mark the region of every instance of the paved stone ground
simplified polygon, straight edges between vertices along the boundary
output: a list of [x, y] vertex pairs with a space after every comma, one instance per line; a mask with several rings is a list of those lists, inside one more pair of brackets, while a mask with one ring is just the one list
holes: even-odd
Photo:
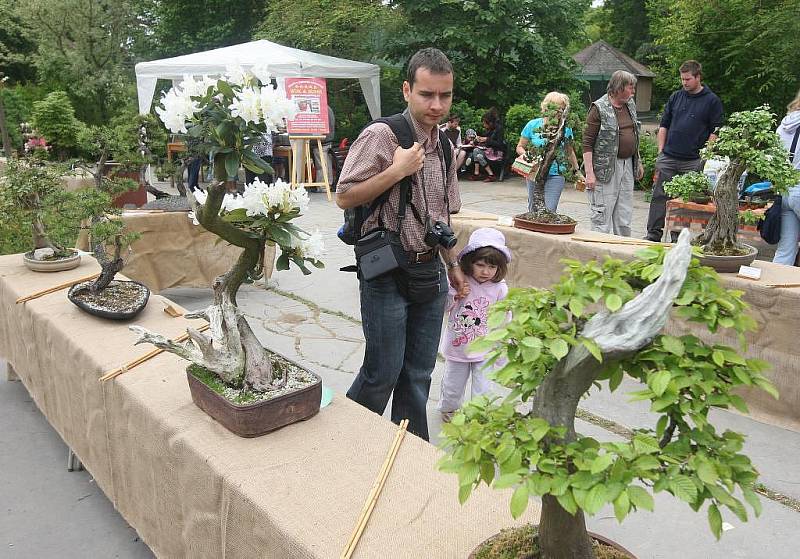
[[[106, 557], [136, 558], [153, 556], [84, 472], [66, 473], [66, 448], [38, 411], [20, 383], [0, 381], [0, 467], [4, 473], [0, 483], [3, 506], [0, 514], [0, 558], [57, 557], [61, 558]], [[238, 300], [257, 334], [267, 345], [319, 371], [328, 386], [341, 393], [346, 391], [360, 366], [363, 350], [356, 276], [337, 270], [352, 261], [352, 250], [334, 237], [342, 212], [320, 192], [313, 195], [309, 214], [300, 219], [303, 226], [322, 230], [326, 241], [326, 268], [304, 277], [297, 269], [279, 273], [265, 285], [244, 286]], [[635, 513], [619, 526], [611, 510], [604, 510], [589, 521], [590, 528], [616, 539], [643, 558], [701, 557], [706, 558], [794, 558], [800, 545], [800, 512], [763, 497], [763, 516], [744, 525], [731, 515], [722, 513], [731, 527], [717, 543], [708, 529], [705, 512], [696, 513], [667, 494], [658, 494], [655, 513]], [[717, 425], [748, 434], [746, 450], [762, 472], [762, 483], [774, 490], [800, 500], [800, 434], [766, 425], [722, 410], [713, 414]], [[525, 210], [526, 188], [516, 177], [501, 184], [461, 183], [465, 208], [510, 215]], [[624, 394], [636, 388], [630, 381], [614, 394], [594, 391], [580, 406], [592, 415], [629, 428], [653, 423], [645, 403], [628, 404]], [[567, 188], [559, 209], [579, 220], [579, 226], [588, 227], [588, 207], [583, 194]], [[204, 307], [211, 300], [208, 289], [171, 289], [164, 293], [189, 309]], [[429, 406], [430, 431], [438, 437], [441, 424], [436, 410], [442, 367], [441, 360], [434, 371]], [[648, 206], [636, 192], [633, 235], [643, 237]], [[607, 441], [619, 437], [595, 423], [578, 420], [578, 431]]]

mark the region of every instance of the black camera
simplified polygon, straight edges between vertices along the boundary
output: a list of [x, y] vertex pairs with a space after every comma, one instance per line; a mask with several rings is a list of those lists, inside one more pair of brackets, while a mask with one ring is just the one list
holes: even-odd
[[424, 241], [428, 246], [433, 247], [440, 245], [446, 249], [451, 249], [456, 245], [457, 239], [452, 229], [446, 223], [439, 221], [432, 222], [428, 217]]

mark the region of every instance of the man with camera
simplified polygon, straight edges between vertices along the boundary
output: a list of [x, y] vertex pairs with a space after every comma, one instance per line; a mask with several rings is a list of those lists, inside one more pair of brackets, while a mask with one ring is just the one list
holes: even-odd
[[462, 297], [466, 292], [465, 278], [459, 267], [449, 216], [460, 209], [461, 203], [451, 145], [439, 135], [438, 123], [448, 114], [452, 102], [453, 72], [451, 63], [439, 49], [427, 48], [419, 51], [410, 59], [403, 94], [408, 106], [403, 115], [414, 142], [405, 149], [390, 125], [380, 121], [367, 126], [352, 145], [342, 170], [337, 191], [337, 204], [342, 208], [369, 208], [355, 246], [358, 261], [362, 322], [366, 343], [363, 365], [346, 396], [381, 415], [393, 392], [391, 420], [397, 424], [404, 418], [409, 419], [409, 430], [424, 439], [428, 439], [426, 408], [432, 371], [435, 365], [449, 281]]

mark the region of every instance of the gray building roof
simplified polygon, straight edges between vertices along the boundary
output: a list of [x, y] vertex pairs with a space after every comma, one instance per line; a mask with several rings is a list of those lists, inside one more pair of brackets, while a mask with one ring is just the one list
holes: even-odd
[[616, 70], [625, 70], [638, 77], [647, 77], [651, 78], [655, 76], [648, 68], [622, 52], [616, 49], [604, 41], [600, 40], [594, 43], [575, 54], [573, 58], [581, 68], [580, 77], [587, 80], [598, 79], [608, 79]]

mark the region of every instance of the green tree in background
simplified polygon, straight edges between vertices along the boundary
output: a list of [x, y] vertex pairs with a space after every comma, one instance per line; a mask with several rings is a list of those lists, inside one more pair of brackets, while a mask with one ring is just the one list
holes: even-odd
[[[136, 10], [139, 20], [145, 23], [150, 32], [147, 37], [136, 50], [139, 59], [148, 60], [177, 56], [250, 41], [255, 27], [261, 17], [266, 1], [262, 0], [136, 0]], [[285, 8], [292, 4], [283, 4]]]
[[10, 0], [0, 0], [0, 71], [13, 83], [36, 79], [36, 69], [33, 63], [33, 55], [37, 46], [30, 36], [31, 31], [27, 26], [15, 7], [17, 3]]
[[718, 0], [712, 3], [696, 2], [692, 0], [648, 0], [648, 6], [652, 31], [657, 44], [665, 47], [667, 67], [654, 69], [663, 80], [672, 80], [674, 90], [679, 85], [677, 67], [686, 59], [696, 59], [702, 63], [706, 81], [722, 100], [727, 114], [767, 103], [781, 112], [797, 91], [800, 68], [800, 4], [795, 0]]
[[574, 65], [565, 48], [575, 35], [583, 34], [582, 16], [590, 4], [589, 0], [553, 0], [547, 3], [530, 0], [490, 0], [468, 1], [444, 0], [437, 2], [414, 0], [394, 0], [389, 4], [401, 10], [408, 22], [407, 32], [397, 40], [394, 50], [403, 61], [421, 47], [434, 46], [444, 51], [453, 63], [456, 75], [455, 92], [457, 99], [465, 99], [473, 106], [494, 106], [504, 109], [516, 103], [530, 102], [532, 92], [555, 89], [563, 91], [575, 87]]
[[123, 105], [132, 101], [134, 86], [132, 62], [129, 49], [145, 32], [136, 15], [132, 0], [30, 0], [17, 4], [17, 10], [31, 31], [31, 36], [38, 46], [33, 58], [38, 72], [39, 83], [49, 90], [62, 90], [68, 93], [75, 107], [78, 118], [89, 123], [101, 123], [108, 119]]

